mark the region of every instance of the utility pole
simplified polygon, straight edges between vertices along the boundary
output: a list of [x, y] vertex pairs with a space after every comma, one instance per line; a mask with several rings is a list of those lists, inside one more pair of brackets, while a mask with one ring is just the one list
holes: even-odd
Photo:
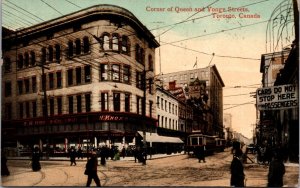
[[143, 149], [145, 153], [145, 156], [142, 157], [144, 157], [143, 164], [146, 165], [146, 157], [147, 149], [146, 132], [146, 126], [147, 128], [146, 123], [146, 87], [147, 89], [146, 84], [146, 66], [144, 63], [144, 67], [142, 77], [142, 86], [143, 90], [142, 107], [142, 114], [143, 130]]
[[[41, 65], [38, 65], [41, 67], [42, 71], [42, 84], [43, 96], [43, 100], [44, 102], [42, 104], [44, 119], [45, 123], [46, 137], [46, 158], [48, 159], [49, 155], [48, 157], [48, 141], [49, 143], [48, 136], [49, 138], [48, 133], [48, 108], [47, 99], [46, 82], [46, 78], [45, 69], [46, 69], [50, 70], [49, 69], [47, 66], [46, 68], [44, 62], [41, 62]], [[43, 148], [44, 147], [40, 146], [41, 148], [40, 147], [41, 151]]]

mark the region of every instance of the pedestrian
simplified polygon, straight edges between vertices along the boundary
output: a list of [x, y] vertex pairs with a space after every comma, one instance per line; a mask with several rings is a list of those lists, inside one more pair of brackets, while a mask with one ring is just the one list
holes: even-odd
[[86, 169], [84, 174], [88, 176], [87, 183], [86, 182], [86, 187], [89, 187], [92, 181], [93, 178], [95, 183], [96, 183], [97, 187], [101, 187], [100, 180], [97, 173], [97, 167], [98, 165], [97, 156], [95, 152], [92, 152], [92, 154], [90, 158], [90, 160], [89, 158], [86, 165]]
[[75, 167], [76, 165], [76, 152], [74, 148], [75, 147], [71, 147], [69, 154], [71, 164], [70, 162], [70, 166], [72, 166], [74, 164]]
[[121, 151], [121, 155], [124, 159], [125, 158], [126, 152], [124, 145]]
[[99, 161], [101, 161], [101, 165], [105, 166], [106, 164], [106, 151], [105, 147], [102, 147], [100, 150], [100, 156], [101, 160]]
[[9, 176], [10, 174], [10, 173], [7, 166], [7, 160], [5, 152], [2, 150], [1, 153], [1, 176]]
[[83, 159], [83, 155], [81, 147], [79, 145], [77, 152], [78, 160], [79, 158]]
[[205, 159], [205, 146], [203, 145], [199, 147], [198, 156], [199, 164], [201, 161], [202, 159], [204, 163], [206, 162]]
[[241, 149], [237, 149], [235, 153], [232, 161], [231, 164], [230, 168], [231, 172], [231, 176], [230, 185], [236, 187], [244, 187], [244, 179], [245, 177], [243, 165], [241, 159], [243, 153], [242, 153]]
[[41, 168], [40, 162], [41, 152], [39, 148], [39, 147], [36, 146], [33, 151], [32, 156], [32, 170], [35, 171], [39, 171]]
[[282, 154], [278, 151], [276, 151], [273, 156], [273, 160], [270, 162], [268, 176], [268, 187], [282, 187], [283, 185], [283, 177], [285, 173], [285, 167], [283, 163], [283, 159]]

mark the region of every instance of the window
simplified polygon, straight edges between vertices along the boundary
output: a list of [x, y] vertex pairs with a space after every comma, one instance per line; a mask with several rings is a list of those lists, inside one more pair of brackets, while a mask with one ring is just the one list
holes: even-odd
[[73, 96], [69, 96], [68, 98], [69, 108], [69, 114], [72, 114], [74, 110], [73, 109]]
[[159, 104], [160, 100], [160, 98], [161, 97], [157, 96], [157, 108], [159, 109], [160, 108]]
[[172, 104], [172, 114], [174, 114], [174, 104]]
[[136, 72], [136, 87], [142, 89], [142, 73], [140, 72]]
[[76, 39], [75, 42], [75, 51], [76, 55], [80, 55], [81, 53], [81, 43], [80, 39]]
[[86, 112], [90, 112], [91, 110], [91, 95], [89, 94], [85, 94], [85, 104]]
[[129, 48], [129, 44], [128, 37], [126, 36], [122, 36], [122, 52], [127, 53]]
[[57, 62], [59, 62], [61, 57], [61, 48], [59, 44], [56, 44], [55, 47], [55, 58]]
[[137, 99], [136, 106], [137, 104], [136, 108], [137, 110], [136, 109], [137, 114], [140, 114], [141, 113], [140, 108], [141, 101], [141, 97], [137, 96]]
[[172, 128], [171, 125], [172, 127], [171, 119], [169, 119], [169, 129], [173, 129]]
[[54, 47], [50, 46], [48, 48], [48, 61], [51, 62], [53, 61], [53, 48]]
[[158, 125], [156, 126], [160, 127], [160, 125], [161, 119], [160, 121], [160, 116], [159, 114], [157, 118], [158, 120]]
[[167, 119], [167, 117], [165, 117], [165, 127], [168, 128]]
[[57, 88], [61, 88], [62, 86], [62, 77], [61, 72], [56, 72], [56, 86]]
[[41, 50], [41, 62], [44, 63], [46, 62], [46, 48], [43, 47]]
[[29, 56], [28, 52], [25, 52], [24, 57], [24, 67], [28, 67], [29, 65]]
[[149, 85], [148, 89], [150, 90], [148, 90], [151, 95], [152, 93], [152, 89], [153, 79], [151, 78], [149, 78]]
[[30, 83], [29, 85], [30, 81], [29, 79], [25, 79], [24, 82], [25, 89], [25, 93], [29, 93], [29, 91], [30, 85], [29, 87]]
[[42, 86], [42, 89], [43, 91], [46, 90], [46, 74], [45, 74], [41, 76], [41, 78], [42, 84], [41, 82]]
[[148, 64], [149, 68], [147, 68], [151, 71], [153, 71], [153, 62], [152, 55], [149, 55], [148, 58]]
[[161, 109], [164, 110], [164, 100], [165, 99], [161, 98]]
[[37, 115], [37, 105], [36, 101], [33, 101], [32, 104], [32, 117], [36, 117]]
[[169, 102], [169, 113], [171, 113], [171, 102]]
[[85, 83], [87, 83], [91, 82], [91, 66], [90, 65], [86, 65], [84, 68], [84, 72], [85, 76], [84, 75]]
[[126, 93], [125, 96], [125, 112], [130, 112], [130, 94]]
[[149, 115], [151, 119], [152, 117], [152, 113], [153, 101], [149, 101]]
[[161, 119], [161, 127], [164, 127], [164, 116], [162, 116]]
[[68, 44], [68, 57], [72, 57], [74, 53], [73, 50], [73, 41], [69, 41]]
[[120, 81], [120, 65], [112, 65], [112, 71], [113, 81]]
[[109, 50], [110, 48], [110, 39], [108, 34], [105, 34], [103, 37], [103, 50]]
[[167, 111], [167, 101], [165, 99], [165, 111]]
[[8, 57], [7, 56], [4, 60], [4, 71], [7, 72], [11, 72], [12, 67], [11, 64], [11, 59]]
[[101, 64], [100, 67], [101, 71], [100, 75], [101, 73], [100, 78], [101, 76], [101, 81], [109, 80], [108, 79], [108, 65], [106, 64]]
[[130, 67], [128, 66], [124, 66], [123, 73], [123, 82], [129, 84], [130, 84], [130, 74], [131, 76], [130, 71]]
[[12, 88], [10, 80], [9, 82], [5, 82], [5, 97], [7, 97], [11, 96], [12, 92]]
[[18, 88], [18, 94], [22, 94], [23, 92], [23, 81], [22, 80], [18, 80], [17, 82]]
[[88, 53], [90, 50], [90, 46], [89, 39], [87, 36], [83, 38], [83, 51], [84, 53]]
[[143, 48], [140, 48], [140, 56], [139, 54], [140, 58], [140, 61], [139, 62], [144, 65], [145, 65], [145, 53]]
[[36, 76], [32, 77], [32, 92], [35, 93], [37, 89], [36, 84], [36, 77], [34, 77]]
[[35, 53], [36, 52], [32, 51], [30, 53], [30, 60], [31, 66], [34, 66], [36, 63], [36, 58]]
[[120, 111], [120, 93], [113, 93], [113, 101], [114, 111]]
[[50, 98], [49, 100], [50, 106], [50, 115], [53, 116], [54, 114], [54, 98]]
[[20, 102], [19, 105], [19, 118], [23, 118], [23, 103]]
[[10, 103], [6, 103], [4, 106], [4, 119], [11, 120], [12, 116], [12, 104]]
[[59, 97], [57, 99], [57, 114], [61, 115], [62, 113], [62, 99], [63, 98]]
[[77, 67], [76, 70], [76, 82], [77, 86], [79, 84], [81, 84], [81, 67]]
[[103, 111], [107, 111], [108, 109], [108, 93], [101, 93], [101, 110]]
[[140, 62], [140, 47], [137, 43], [135, 49], [135, 58], [137, 62]]
[[20, 54], [18, 56], [18, 66], [17, 64], [18, 69], [22, 69], [23, 67], [23, 56], [24, 55]]
[[53, 73], [49, 73], [48, 77], [49, 79], [49, 89], [53, 89], [54, 87], [54, 74]]
[[25, 112], [26, 118], [29, 118], [30, 116], [30, 111], [29, 102], [25, 102]]
[[117, 34], [113, 34], [112, 41], [112, 49], [116, 51], [120, 50], [119, 49], [119, 42], [118, 35]]
[[74, 85], [73, 84], [73, 69], [69, 69], [68, 71], [67, 69], [68, 79], [68, 86]]
[[82, 105], [82, 100], [80, 99], [82, 99], [81, 95], [77, 95], [76, 97], [77, 103], [77, 113], [81, 113], [82, 111], [82, 106], [81, 103]]

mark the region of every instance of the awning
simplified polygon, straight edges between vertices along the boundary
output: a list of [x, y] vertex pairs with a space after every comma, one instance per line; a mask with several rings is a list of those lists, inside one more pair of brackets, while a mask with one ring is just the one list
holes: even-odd
[[[146, 132], [146, 142], [159, 143], [184, 143], [180, 138], [176, 137], [161, 136], [156, 133], [152, 133]], [[144, 136], [142, 131], [138, 131], [138, 132], [142, 137]]]

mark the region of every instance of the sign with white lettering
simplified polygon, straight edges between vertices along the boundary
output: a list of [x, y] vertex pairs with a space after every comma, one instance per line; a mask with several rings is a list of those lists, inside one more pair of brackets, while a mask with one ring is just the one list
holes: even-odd
[[298, 90], [296, 86], [294, 85], [283, 85], [279, 86], [267, 87], [257, 89], [256, 93], [257, 105], [257, 109], [260, 110], [276, 110], [283, 109], [294, 108], [298, 107]]

